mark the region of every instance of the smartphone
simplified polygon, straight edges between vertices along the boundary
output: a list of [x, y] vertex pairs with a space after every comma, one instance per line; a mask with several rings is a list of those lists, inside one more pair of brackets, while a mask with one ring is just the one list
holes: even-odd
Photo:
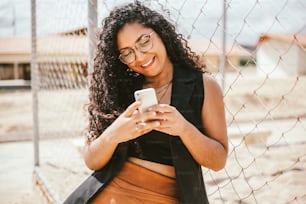
[[154, 88], [148, 88], [144, 89], [135, 91], [134, 95], [135, 99], [136, 100], [140, 100], [142, 103], [140, 107], [139, 106], [139, 111], [142, 112], [146, 111], [149, 107], [153, 105], [158, 104], [158, 102]]

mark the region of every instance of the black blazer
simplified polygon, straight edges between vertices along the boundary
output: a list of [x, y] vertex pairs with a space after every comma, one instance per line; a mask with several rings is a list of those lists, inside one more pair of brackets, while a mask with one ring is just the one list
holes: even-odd
[[[173, 158], [173, 164], [175, 168], [176, 178], [179, 190], [179, 199], [181, 204], [209, 204], [203, 179], [201, 166], [195, 161], [179, 137], [171, 137], [170, 141], [170, 145]], [[171, 103], [185, 118], [203, 132], [201, 117], [201, 112], [204, 99], [204, 92], [202, 72], [190, 69], [185, 69], [175, 66], [173, 80]], [[90, 203], [101, 190], [115, 177], [122, 167], [127, 158], [128, 142], [119, 144], [113, 156], [108, 164], [100, 170], [96, 171], [90, 176], [65, 200], [64, 204], [81, 204]]]

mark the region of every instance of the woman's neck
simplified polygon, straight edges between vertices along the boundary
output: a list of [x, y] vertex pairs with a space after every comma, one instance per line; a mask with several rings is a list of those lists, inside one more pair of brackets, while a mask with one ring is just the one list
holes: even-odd
[[173, 66], [171, 65], [170, 67], [166, 68], [163, 69], [165, 70], [158, 75], [153, 77], [146, 77], [144, 85], [144, 88], [149, 88], [149, 87], [157, 89], [161, 88], [168, 85], [168, 84], [172, 82], [173, 76]]

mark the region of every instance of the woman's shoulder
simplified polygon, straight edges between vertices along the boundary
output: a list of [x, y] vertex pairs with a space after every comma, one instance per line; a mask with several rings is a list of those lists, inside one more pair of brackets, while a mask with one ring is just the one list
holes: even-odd
[[217, 97], [223, 97], [223, 92], [220, 85], [219, 84], [215, 78], [211, 74], [207, 73], [204, 73], [202, 74], [204, 87], [205, 91], [205, 95], [212, 95], [213, 93], [214, 97], [212, 98]]
[[208, 84], [209, 83], [213, 83], [213, 84], [217, 83], [217, 82], [214, 76], [212, 76], [212, 74], [205, 72], [203, 72], [202, 75], [204, 83], [205, 83], [206, 80]]

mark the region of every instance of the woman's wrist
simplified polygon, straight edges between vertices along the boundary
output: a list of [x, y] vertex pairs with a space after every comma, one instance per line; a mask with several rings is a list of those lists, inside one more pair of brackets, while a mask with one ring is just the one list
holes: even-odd
[[116, 134], [111, 131], [110, 127], [109, 127], [101, 134], [100, 138], [101, 137], [102, 142], [108, 145], [116, 146], [121, 142], [117, 141], [116, 140]]
[[188, 141], [191, 137], [191, 136], [195, 134], [196, 131], [197, 133], [197, 130], [195, 126], [188, 121], [186, 120], [185, 124], [182, 129], [181, 134], [182, 135], [179, 135], [182, 140], [187, 140], [188, 138]]

